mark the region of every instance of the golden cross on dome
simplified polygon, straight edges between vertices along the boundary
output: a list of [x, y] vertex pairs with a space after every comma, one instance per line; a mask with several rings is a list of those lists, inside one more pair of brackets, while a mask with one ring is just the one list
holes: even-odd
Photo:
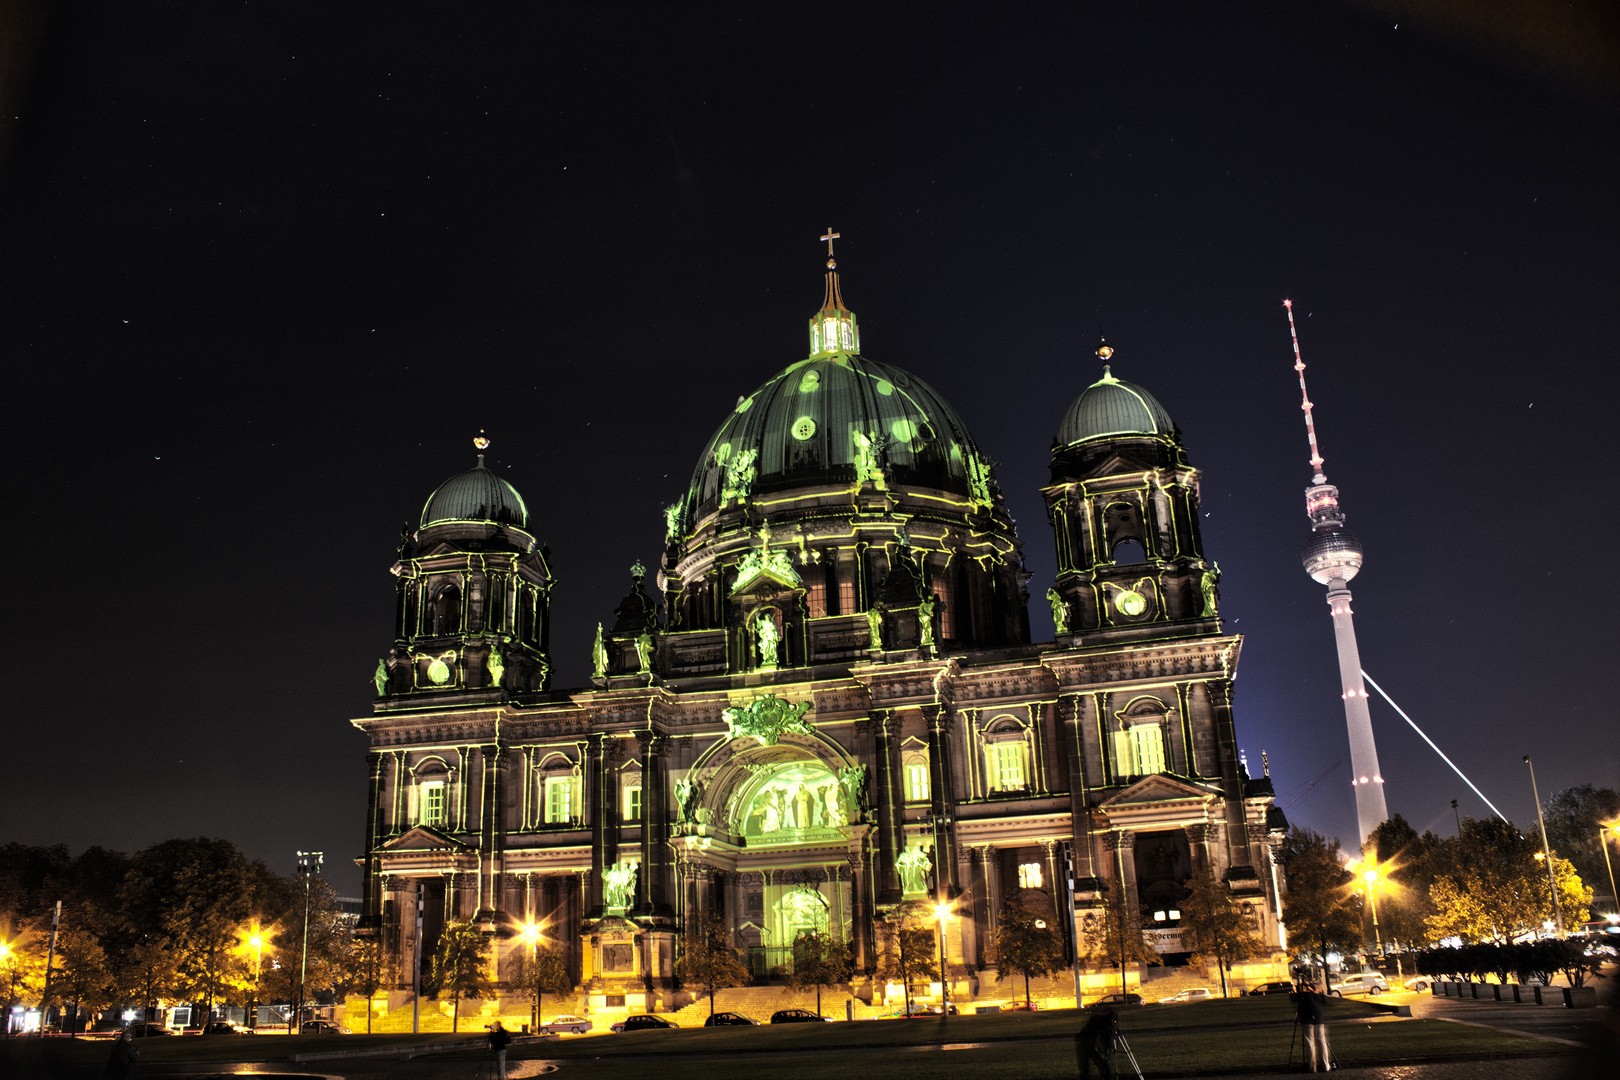
[[828, 253], [830, 259], [834, 254], [832, 241], [836, 239], [841, 238], [841, 234], [833, 231], [830, 226], [825, 234], [817, 238], [828, 243]]

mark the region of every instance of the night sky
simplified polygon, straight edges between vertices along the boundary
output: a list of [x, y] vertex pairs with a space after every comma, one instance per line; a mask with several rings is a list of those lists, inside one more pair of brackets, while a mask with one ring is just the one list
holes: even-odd
[[[1307, 453], [1282, 298], [1294, 298], [1325, 462], [1368, 558], [1352, 590], [1364, 665], [1511, 819], [1534, 824], [1526, 752], [1544, 794], [1583, 782], [1618, 786], [1610, 544], [1619, 533], [1614, 462], [1619, 150], [1614, 25], [1587, 25], [1595, 4], [1496, 5], [1482, 21], [1407, 22], [1407, 4], [974, 6], [915, 5], [909, 18], [833, 6], [675, 8], [671, 5], [8, 5], [0, 173], [0, 334], [6, 389], [5, 795], [0, 840], [134, 849], [174, 835], [219, 834], [286, 871], [297, 848], [323, 848], [340, 888], [358, 888], [366, 741], [348, 722], [370, 710], [373, 666], [391, 644], [395, 544], [436, 484], [473, 464], [472, 435], [487, 428], [492, 465], [519, 489], [553, 554], [555, 687], [585, 682], [592, 634], [628, 588], [630, 563], [660, 557], [663, 507], [678, 498], [707, 439], [737, 399], [806, 353], [806, 320], [820, 304], [824, 229], [836, 227], [844, 298], [861, 319], [866, 354], [922, 376], [953, 403], [998, 471], [1025, 544], [1036, 640], [1049, 640], [1053, 544], [1038, 491], [1063, 409], [1095, 377], [1098, 328], [1117, 349], [1114, 372], [1153, 391], [1179, 424], [1203, 480], [1204, 548], [1222, 566], [1225, 627], [1246, 638], [1237, 685], [1239, 741], [1256, 773], [1266, 750], [1282, 806], [1331, 768], [1289, 818], [1351, 842], [1356, 826], [1326, 591], [1301, 571]], [[1387, 706], [1371, 704], [1390, 806], [1422, 830], [1489, 811]]]

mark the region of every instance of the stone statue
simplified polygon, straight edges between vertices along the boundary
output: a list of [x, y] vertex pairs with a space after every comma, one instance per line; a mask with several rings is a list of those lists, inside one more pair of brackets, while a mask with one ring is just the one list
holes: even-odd
[[652, 641], [648, 633], [641, 633], [635, 640], [634, 644], [638, 661], [638, 673], [644, 674], [650, 672], [650, 664], [652, 649]]
[[498, 687], [502, 684], [505, 669], [504, 660], [499, 651], [492, 649], [486, 660], [486, 665], [490, 679], [490, 685]]
[[689, 778], [682, 778], [676, 782], [676, 789], [678, 821], [682, 823], [691, 823], [694, 819], [694, 813], [701, 794], [701, 785], [699, 781]]
[[1068, 604], [1054, 587], [1048, 589], [1046, 596], [1050, 604], [1056, 634], [1066, 634], [1070, 632], [1069, 625], [1070, 614]]
[[825, 811], [824, 822], [828, 828], [837, 828], [847, 823], [847, 818], [841, 786], [835, 782], [824, 786], [820, 793], [825, 805]]
[[592, 651], [593, 671], [594, 677], [599, 678], [607, 677], [608, 655], [603, 638], [602, 624], [598, 623], [595, 640]]
[[866, 615], [869, 631], [869, 650], [874, 651], [882, 650], [882, 612], [874, 608], [867, 610]]
[[846, 806], [851, 806], [863, 813], [869, 808], [867, 790], [867, 768], [865, 763], [844, 767], [839, 771], [838, 780], [843, 792], [843, 801]]
[[925, 894], [927, 890], [927, 875], [932, 866], [931, 857], [919, 846], [911, 846], [895, 858], [895, 866], [902, 879], [902, 888], [905, 895]]
[[1216, 617], [1218, 611], [1219, 594], [1217, 588], [1221, 575], [1218, 564], [1212, 563], [1211, 569], [1204, 572], [1201, 581], [1201, 587], [1204, 606], [1200, 617], [1206, 618]]
[[604, 871], [604, 906], [611, 911], [622, 911], [630, 908], [637, 872], [636, 864], [626, 861], [619, 861]]
[[374, 674], [374, 681], [377, 697], [386, 697], [389, 681], [389, 674], [385, 660], [379, 659]]
[[757, 646], [759, 654], [760, 668], [764, 670], [773, 670], [777, 665], [779, 657], [779, 645], [781, 636], [774, 619], [768, 614], [763, 614], [756, 620], [757, 632]]
[[919, 646], [925, 649], [932, 648], [935, 642], [933, 622], [936, 604], [935, 598], [929, 596], [920, 603], [918, 608], [919, 630]]
[[672, 541], [678, 538], [681, 528], [681, 521], [685, 498], [684, 496], [665, 509], [664, 513], [666, 524], [666, 541]]

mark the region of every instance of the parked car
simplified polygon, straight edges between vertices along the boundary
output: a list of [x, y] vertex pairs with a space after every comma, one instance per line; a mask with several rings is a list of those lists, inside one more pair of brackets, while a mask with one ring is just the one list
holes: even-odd
[[1389, 984], [1382, 974], [1375, 972], [1364, 972], [1342, 976], [1332, 988], [1332, 996], [1342, 997], [1348, 994], [1365, 994], [1376, 995], [1389, 990]]
[[173, 1035], [172, 1031], [162, 1025], [152, 1022], [142, 1022], [138, 1021], [128, 1025], [128, 1030], [132, 1038], [136, 1038]]
[[1091, 1006], [1140, 1006], [1145, 1004], [1143, 997], [1137, 993], [1113, 993], [1104, 996], [1093, 1002]]
[[1170, 997], [1160, 999], [1161, 1003], [1182, 1003], [1194, 1001], [1210, 1000], [1213, 996], [1208, 988], [1199, 987], [1184, 990]]
[[1432, 977], [1423, 976], [1419, 976], [1405, 981], [1403, 989], [1407, 991], [1425, 991], [1429, 989], [1433, 982]]
[[623, 1023], [614, 1025], [614, 1030], [622, 1032], [641, 1030], [671, 1029], [679, 1026], [656, 1016], [643, 1014], [629, 1017]]
[[[945, 1014], [940, 1005], [926, 1005], [914, 1003], [909, 1010], [896, 1015], [900, 1018], [914, 1018], [937, 1017]], [[959, 1015], [958, 1007], [954, 1003], [949, 1005], [949, 1015]]]
[[711, 1015], [705, 1020], [704, 1027], [743, 1026], [758, 1026], [758, 1021], [734, 1012], [723, 1012]]
[[557, 1033], [568, 1032], [579, 1034], [592, 1030], [593, 1026], [592, 1021], [575, 1015], [568, 1014], [555, 1017], [550, 1021], [539, 1026], [538, 1031], [544, 1033]]
[[300, 1034], [307, 1035], [342, 1034], [349, 1034], [351, 1029], [330, 1021], [320, 1020], [305, 1021], [300, 1027]]
[[204, 1026], [201, 1033], [205, 1035], [251, 1035], [255, 1033], [252, 1029], [245, 1028], [227, 1021], [212, 1021]]
[[790, 1009], [776, 1012], [771, 1016], [770, 1024], [779, 1024], [813, 1022], [830, 1022], [827, 1018], [810, 1011], [802, 1009]]
[[1248, 996], [1262, 996], [1276, 994], [1287, 994], [1293, 992], [1293, 984], [1287, 981], [1274, 981], [1257, 985], [1248, 991]]
[[1037, 1002], [1032, 1001], [1028, 1003], [1022, 1002], [1011, 1003], [1001, 1007], [1000, 1012], [1017, 1012], [1022, 1011], [1033, 1012], [1040, 1011], [1041, 1005]]

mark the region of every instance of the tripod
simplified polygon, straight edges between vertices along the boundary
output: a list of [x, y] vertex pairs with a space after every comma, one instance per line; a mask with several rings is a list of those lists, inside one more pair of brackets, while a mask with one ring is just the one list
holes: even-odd
[[[1296, 1017], [1291, 1036], [1287, 1067], [1291, 1069], [1293, 1048], [1299, 1034], [1300, 1022]], [[1330, 1044], [1328, 1050], [1328, 1061], [1329, 1071], [1336, 1070], [1340, 1067], [1334, 1055]], [[1302, 1068], [1307, 1056], [1306, 1048], [1302, 1046]]]
[[1138, 1063], [1130, 1046], [1124, 1035], [1116, 1029], [1114, 1037], [1114, 1047], [1116, 1054], [1122, 1051], [1131, 1065], [1139, 1080], [1143, 1080], [1143, 1075]]
[[1138, 1080], [1143, 1080], [1142, 1072], [1132, 1049], [1115, 1021], [1109, 1019], [1108, 1051], [1106, 1055], [1096, 1048], [1098, 1043], [1088, 1041], [1088, 1031], [1075, 1035], [1077, 1058], [1082, 1076], [1089, 1077], [1091, 1064], [1096, 1063], [1102, 1080], [1114, 1080], [1119, 1074], [1114, 1064], [1121, 1052], [1129, 1062]]

